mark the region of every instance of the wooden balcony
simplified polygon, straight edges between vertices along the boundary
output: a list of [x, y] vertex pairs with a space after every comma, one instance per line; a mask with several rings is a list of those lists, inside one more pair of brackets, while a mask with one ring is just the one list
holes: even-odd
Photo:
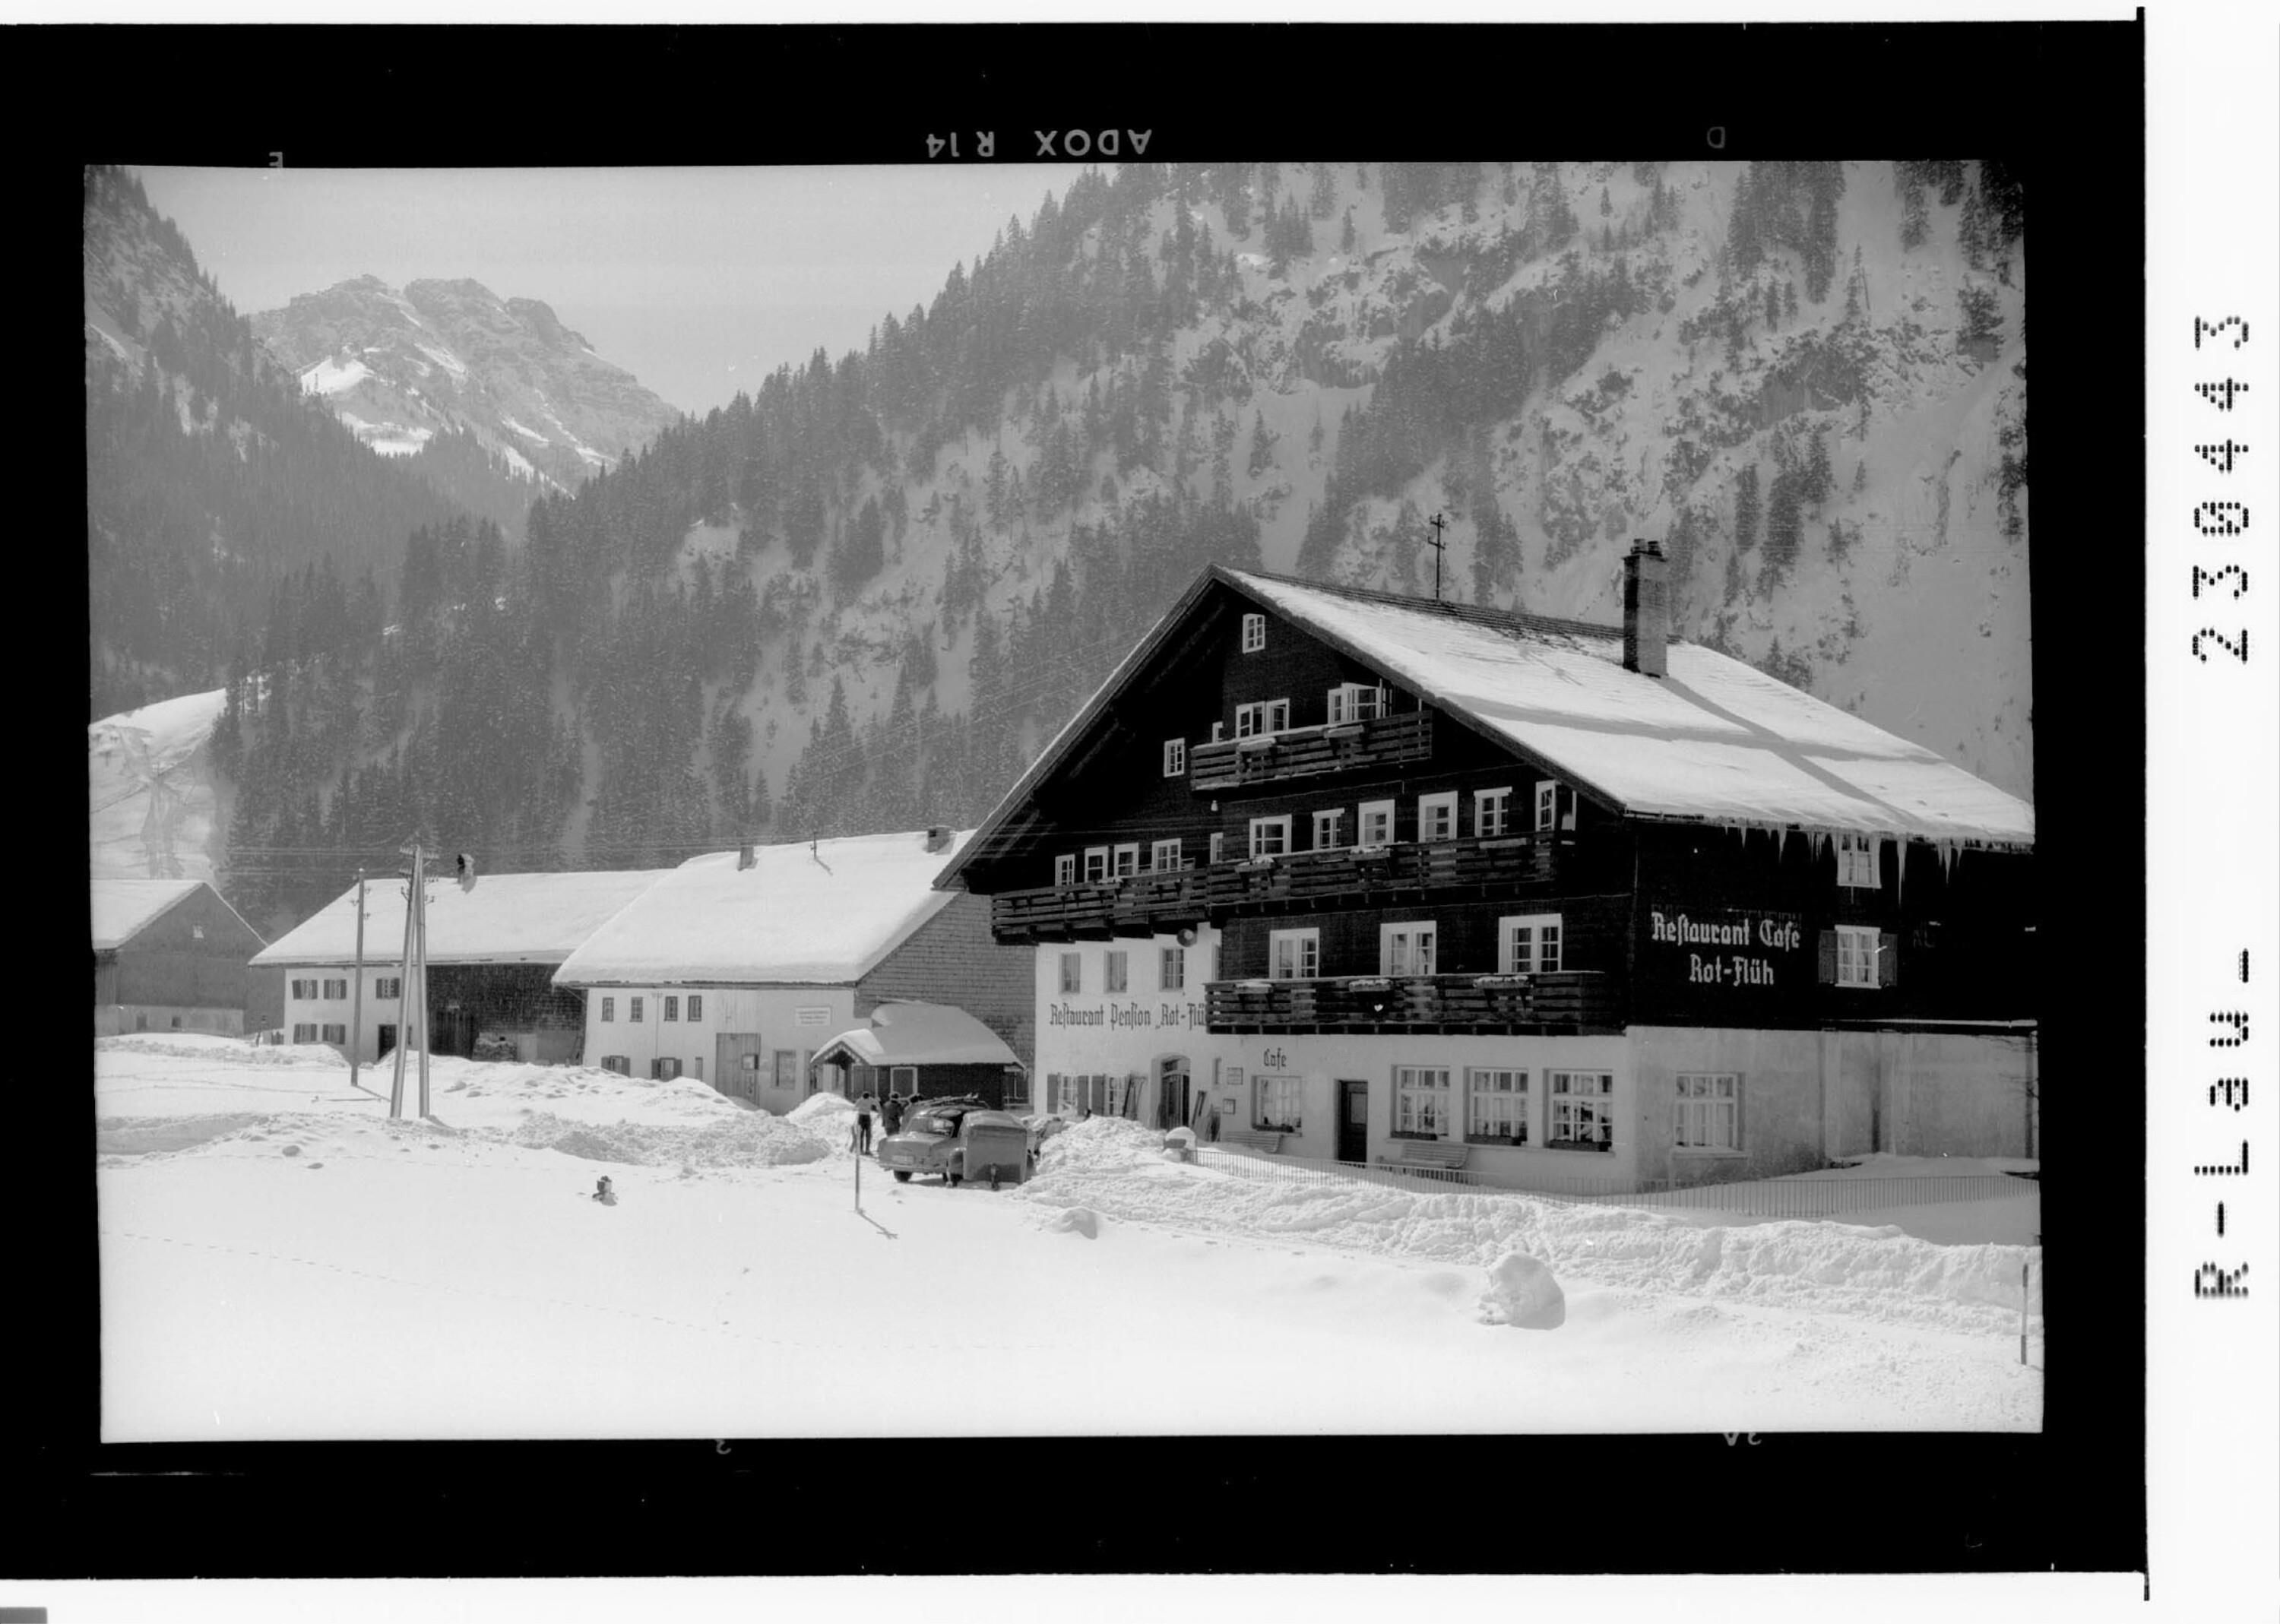
[[1496, 897], [1522, 887], [1555, 886], [1575, 878], [1575, 837], [1549, 832], [1370, 849], [1345, 848], [1288, 854], [1273, 858], [1128, 875], [1117, 880], [1000, 893], [992, 897], [992, 931], [1001, 943], [1167, 933], [1235, 913], [1298, 912], [1330, 906], [1363, 907], [1420, 900], [1430, 892], [1449, 899], [1470, 892]]
[[1190, 788], [1197, 793], [1211, 793], [1332, 774], [1376, 768], [1424, 759], [1431, 755], [1431, 712], [1418, 711], [1346, 724], [1287, 729], [1272, 735], [1194, 745], [1188, 753]]
[[1206, 1021], [1213, 1032], [1245, 1033], [1568, 1032], [1619, 1028], [1622, 1020], [1615, 979], [1603, 972], [1560, 971], [1519, 977], [1460, 973], [1423, 977], [1344, 977], [1306, 980], [1213, 981], [1206, 984]]

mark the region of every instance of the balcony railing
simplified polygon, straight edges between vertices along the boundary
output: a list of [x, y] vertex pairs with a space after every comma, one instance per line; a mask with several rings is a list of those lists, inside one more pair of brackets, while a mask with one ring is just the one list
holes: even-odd
[[1572, 878], [1577, 853], [1575, 835], [1547, 832], [1378, 848], [1344, 848], [1285, 854], [1275, 858], [1128, 875], [1117, 880], [1000, 893], [992, 897], [992, 927], [1000, 942], [1056, 940], [1169, 931], [1238, 912], [1298, 908], [1329, 903], [1360, 907], [1421, 897], [1425, 893], [1458, 894], [1475, 889], [1491, 894], [1515, 887], [1558, 885]]
[[1431, 755], [1431, 712], [1417, 711], [1350, 723], [1283, 730], [1271, 735], [1194, 745], [1189, 752], [1189, 777], [1193, 791], [1206, 793], [1323, 774], [1383, 766], [1424, 759]]
[[1602, 971], [1560, 971], [1518, 976], [1459, 974], [1419, 977], [1360, 977], [1214, 981], [1206, 984], [1206, 1020], [1212, 1031], [1275, 1033], [1321, 1031], [1379, 1032], [1612, 1028], [1622, 1024], [1615, 979]]

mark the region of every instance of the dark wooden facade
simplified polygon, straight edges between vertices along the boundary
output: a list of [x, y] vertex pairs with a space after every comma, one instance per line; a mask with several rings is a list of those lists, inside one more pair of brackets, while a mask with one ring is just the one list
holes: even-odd
[[200, 884], [114, 947], [98, 950], [93, 955], [94, 997], [97, 1011], [112, 1011], [123, 1030], [136, 1030], [136, 1012], [209, 1010], [238, 1012], [247, 1029], [274, 1026], [281, 1017], [281, 998], [272, 977], [254, 975], [248, 962], [266, 943], [212, 888]]
[[[1243, 619], [1262, 606], [1224, 581], [1209, 586], [1136, 665], [1056, 766], [1028, 784], [967, 853], [959, 881], [990, 898], [996, 939], [1012, 944], [1138, 936], [1209, 923], [1221, 930], [1220, 980], [1207, 989], [1212, 1031], [1598, 1031], [1645, 1025], [1804, 1029], [1833, 1025], [2033, 1019], [2022, 966], [2035, 948], [2031, 857], [2024, 851], [1878, 843], [1878, 884], [1842, 887], [1834, 844], [1803, 835], [1634, 818], [1427, 699], [1387, 684], [1384, 715], [1331, 727], [1329, 692], [1342, 684], [1383, 684], [1379, 672], [1269, 612], [1262, 650], [1243, 651]], [[1563, 935], [1558, 970], [1509, 986], [1498, 951], [1500, 917], [1556, 913]], [[1437, 927], [1433, 975], [1395, 980], [1383, 974], [1381, 927], [1423, 920]], [[1268, 982], [1273, 931], [1318, 929], [1317, 975], [1306, 983]], [[1288, 700], [1288, 727], [1263, 746], [1236, 739], [1238, 705]], [[1837, 986], [1838, 927], [1860, 928], [1876, 984]], [[1457, 793], [1454, 838], [1421, 842], [1420, 797]], [[1289, 816], [1289, 850], [1266, 862], [1248, 858], [1252, 820]], [[1393, 803], [1392, 843], [1356, 850], [1360, 806]], [[1086, 852], [1136, 846], [1138, 872], [1087, 879]], [[1475, 820], [1475, 791], [1510, 789], [1506, 827], [1483, 833]], [[1337, 849], [1313, 850], [1313, 814], [1335, 807], [1343, 813]], [[1552, 827], [1537, 828], [1537, 786], [1559, 784]], [[1180, 840], [1179, 866], [1155, 868], [1154, 843]], [[1164, 772], [1164, 744], [1183, 746], [1184, 771]], [[1076, 881], [1059, 882], [1055, 861], [1075, 854]], [[1207, 861], [1212, 834], [1223, 836], [1222, 861]], [[1560, 628], [1620, 639], [1615, 628]]]

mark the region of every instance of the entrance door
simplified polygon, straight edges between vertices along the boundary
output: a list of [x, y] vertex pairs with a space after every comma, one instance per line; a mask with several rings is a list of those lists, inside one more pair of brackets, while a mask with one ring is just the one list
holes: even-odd
[[377, 1044], [376, 1058], [383, 1058], [394, 1051], [397, 1042], [397, 1027], [392, 1023], [381, 1023], [377, 1026]]
[[1368, 1114], [1368, 1085], [1366, 1081], [1341, 1080], [1338, 1084], [1340, 1102], [1336, 1155], [1339, 1162], [1366, 1163]]
[[1167, 1128], [1185, 1125], [1189, 1120], [1190, 1107], [1188, 1063], [1185, 1057], [1170, 1057], [1159, 1062], [1158, 1128]]
[[760, 1036], [759, 1033], [718, 1033], [712, 1081], [717, 1091], [758, 1106], [764, 1077]]

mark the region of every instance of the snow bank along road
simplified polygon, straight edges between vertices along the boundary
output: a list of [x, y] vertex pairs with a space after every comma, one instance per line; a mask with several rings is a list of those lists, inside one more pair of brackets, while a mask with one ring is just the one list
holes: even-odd
[[[1163, 1160], [1154, 1133], [1110, 1120], [1077, 1125], [1053, 1140], [1037, 1179], [1016, 1192], [892, 1182], [867, 1165], [859, 1214], [837, 1100], [812, 1101], [793, 1120], [751, 1112], [697, 1083], [643, 1081], [595, 1070], [435, 1060], [431, 1123], [388, 1122], [384, 1070], [354, 1088], [331, 1052], [176, 1036], [106, 1039], [96, 1050], [105, 1438], [511, 1437], [1934, 1428], [2032, 1429], [2040, 1423], [2040, 1365], [2017, 1363], [2019, 1247], [1932, 1244], [1882, 1227], [1799, 1222], [1724, 1226], [1478, 1193], [1412, 1195], [1369, 1186], [1288, 1186]], [[1545, 1332], [1486, 1322], [1487, 1266], [1515, 1250], [1548, 1263], [1567, 1294], [1566, 1324]], [[613, 1208], [586, 1198], [604, 1172], [621, 1196]]]

